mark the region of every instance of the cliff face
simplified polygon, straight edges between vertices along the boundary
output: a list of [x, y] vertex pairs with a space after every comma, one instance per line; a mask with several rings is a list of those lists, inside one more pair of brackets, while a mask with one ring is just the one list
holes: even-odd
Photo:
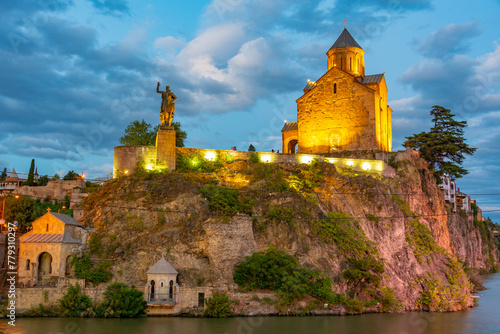
[[[356, 289], [341, 275], [355, 262], [348, 255], [360, 240], [339, 244], [337, 234], [341, 226], [363, 232], [367, 241], [376, 249], [376, 256], [383, 261], [385, 271], [381, 276], [380, 287], [392, 288], [407, 309], [458, 310], [472, 305], [468, 283], [462, 266], [457, 260], [472, 268], [489, 270], [498, 263], [498, 251], [489, 237], [465, 217], [447, 211], [440, 191], [431, 175], [417, 159], [398, 162], [397, 177], [386, 179], [340, 171], [330, 164], [306, 165], [265, 165], [260, 163], [232, 162], [211, 173], [198, 173], [140, 174], [112, 180], [86, 200], [86, 225], [94, 227], [104, 255], [114, 260], [114, 279], [139, 286], [146, 284], [146, 271], [163, 255], [178, 270], [180, 286], [211, 286], [234, 291], [238, 289], [233, 279], [235, 265], [253, 253], [274, 247], [298, 258], [302, 265], [320, 270], [333, 281], [335, 291], [342, 294], [354, 291], [359, 299], [370, 298], [367, 289]], [[221, 186], [238, 189], [241, 207], [227, 211], [231, 204], [209, 201], [206, 189], [213, 192]]]

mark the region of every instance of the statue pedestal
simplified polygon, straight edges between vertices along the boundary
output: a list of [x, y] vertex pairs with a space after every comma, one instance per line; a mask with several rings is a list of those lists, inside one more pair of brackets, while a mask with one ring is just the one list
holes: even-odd
[[157, 161], [160, 166], [167, 168], [171, 170], [175, 170], [176, 166], [176, 134], [175, 130], [173, 126], [160, 126], [156, 139], [156, 147]]

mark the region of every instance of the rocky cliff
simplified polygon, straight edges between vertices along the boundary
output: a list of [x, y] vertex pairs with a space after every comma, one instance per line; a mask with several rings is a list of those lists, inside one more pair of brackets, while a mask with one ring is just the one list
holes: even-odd
[[[273, 247], [298, 258], [303, 266], [320, 270], [332, 280], [335, 292], [366, 301], [375, 298], [377, 293], [391, 289], [407, 310], [426, 309], [441, 311], [463, 309], [472, 305], [470, 288], [465, 271], [483, 270], [489, 271], [498, 265], [498, 250], [490, 236], [466, 217], [450, 212], [432, 175], [417, 157], [398, 161], [396, 178], [384, 178], [338, 170], [332, 164], [318, 163], [307, 165], [254, 163], [242, 161], [219, 163], [208, 172], [187, 167], [182, 171], [163, 173], [138, 172], [134, 175], [111, 180], [86, 200], [86, 224], [94, 229], [94, 253], [113, 259], [114, 279], [140, 286], [146, 284], [146, 270], [163, 255], [178, 270], [180, 287], [202, 285], [237, 292], [233, 276], [236, 265], [252, 254]], [[379, 277], [375, 284], [369, 284], [365, 276], [357, 280], [344, 274], [350, 268]], [[383, 273], [357, 266], [367, 259], [383, 263]]]

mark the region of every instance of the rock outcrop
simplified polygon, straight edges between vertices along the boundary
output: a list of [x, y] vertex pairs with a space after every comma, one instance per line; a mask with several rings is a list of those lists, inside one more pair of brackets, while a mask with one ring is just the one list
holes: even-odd
[[[238, 291], [233, 276], [236, 265], [255, 252], [274, 247], [299, 258], [300, 264], [315, 269], [319, 269], [332, 280], [336, 293], [348, 293], [350, 288], [341, 275], [348, 266], [346, 257], [335, 243], [325, 241], [314, 222], [325, 219], [330, 211], [348, 214], [373, 244], [384, 263], [385, 271], [381, 276], [381, 285], [393, 289], [407, 310], [423, 309], [440, 310], [459, 310], [473, 305], [463, 264], [471, 268], [487, 271], [498, 265], [498, 251], [492, 239], [465, 217], [450, 212], [445, 205], [443, 197], [432, 175], [418, 158], [398, 162], [396, 178], [386, 179], [339, 170], [326, 162], [315, 166], [286, 164], [274, 165], [238, 161], [227, 164], [210, 173], [190, 172], [174, 172], [163, 174], [142, 173], [109, 181], [86, 201], [86, 224], [92, 228], [101, 241], [103, 254], [113, 259], [114, 279], [139, 286], [146, 284], [146, 270], [163, 255], [178, 270], [180, 287], [202, 285], [232, 291]], [[215, 206], [200, 194], [200, 188], [211, 184], [238, 189], [240, 199], [253, 213], [227, 213], [224, 208]], [[446, 303], [432, 298], [437, 292]], [[359, 292], [359, 298], [368, 297]]]

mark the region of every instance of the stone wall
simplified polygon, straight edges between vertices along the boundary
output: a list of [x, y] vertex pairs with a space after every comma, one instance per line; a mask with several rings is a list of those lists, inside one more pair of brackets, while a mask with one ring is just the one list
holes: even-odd
[[312, 90], [306, 92], [302, 97], [297, 100], [297, 106], [299, 153], [329, 153], [334, 148], [344, 150], [367, 149], [379, 149], [375, 132], [374, 112], [375, 110], [374, 91], [356, 82], [352, 76], [334, 67], [320, 79]]
[[81, 188], [85, 188], [85, 181], [80, 179], [74, 180], [59, 180], [49, 181], [46, 186], [24, 186], [16, 188], [12, 193], [40, 199], [50, 198], [59, 202], [63, 202], [66, 195], [70, 197], [71, 204], [70, 208], [75, 208], [81, 201], [80, 196], [86, 196], [86, 194], [82, 194]]
[[[249, 160], [252, 153], [256, 153], [262, 162], [275, 163], [308, 163], [317, 158], [321, 162], [329, 162], [334, 164], [339, 167], [351, 169], [356, 172], [363, 173], [371, 173], [391, 177], [395, 176], [395, 170], [384, 162], [380, 160], [368, 159], [331, 158], [318, 154], [288, 154], [278, 153], [256, 152], [225, 150], [200, 149], [192, 148], [182, 148], [176, 147], [176, 153], [191, 155], [198, 154], [206, 159], [211, 160], [215, 159], [218, 154], [229, 156], [234, 160]], [[135, 157], [136, 161], [141, 154], [144, 146], [121, 146], [115, 148], [115, 156], [114, 169], [117, 170], [116, 166], [124, 166], [128, 164], [126, 160], [130, 157]], [[133, 163], [134, 168], [130, 167], [129, 172], [133, 172], [135, 168], [136, 162]], [[121, 149], [127, 152], [127, 154], [121, 154]], [[149, 169], [153, 169], [153, 162]], [[118, 177], [119, 173], [113, 176]], [[133, 153], [134, 148], [137, 152]], [[118, 150], [120, 154], [117, 155]], [[146, 165], [150, 164], [149, 161]], [[133, 164], [129, 163], [130, 166]]]
[[114, 150], [114, 156], [113, 177], [115, 178], [119, 176], [124, 174], [131, 173], [136, 169], [137, 163], [144, 163], [147, 169], [148, 165], [154, 166], [156, 162], [156, 146], [117, 146]]
[[[16, 309], [21, 312], [32, 308], [33, 307], [38, 307], [39, 304], [43, 304], [44, 306], [55, 305], [67, 291], [67, 287], [61, 287], [57, 288], [51, 287], [37, 287], [33, 288], [16, 288]], [[86, 288], [82, 287], [82, 292], [94, 301], [100, 302], [103, 298], [104, 289], [100, 288]]]

